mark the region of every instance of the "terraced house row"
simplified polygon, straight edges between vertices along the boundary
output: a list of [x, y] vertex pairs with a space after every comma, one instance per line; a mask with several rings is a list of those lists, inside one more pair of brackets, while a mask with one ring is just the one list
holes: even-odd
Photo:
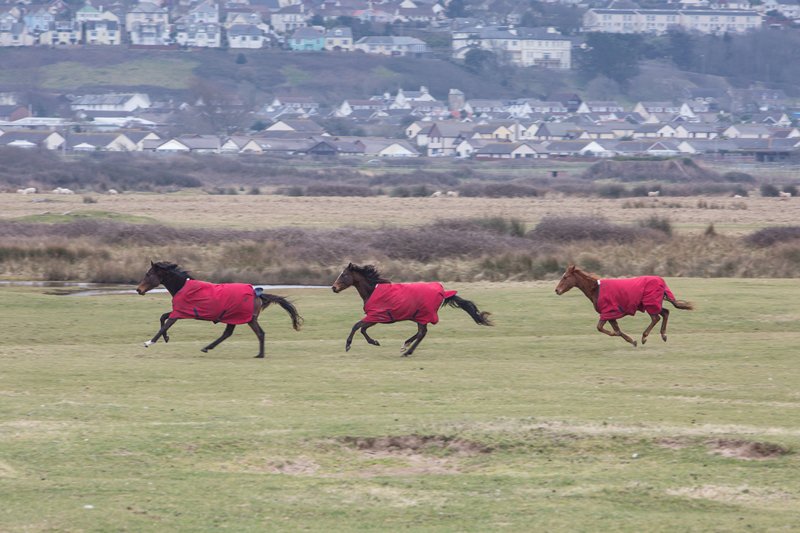
[[[99, 0], [89, 1], [76, 10], [62, 0], [51, 0], [44, 4], [17, 2], [0, 3], [0, 46], [130, 45], [140, 47], [149, 47], [258, 48], [269, 46], [283, 46], [290, 49], [328, 49], [395, 54], [406, 51], [410, 38], [416, 54], [425, 52], [424, 42], [408, 37], [401, 38], [385, 37], [383, 42], [354, 42], [350, 28], [336, 28], [332, 30], [316, 27], [313, 32], [306, 32], [315, 16], [325, 20], [334, 20], [339, 16], [346, 16], [369, 22], [399, 22], [418, 21], [429, 22], [442, 18], [443, 7], [436, 3], [423, 2], [420, 7], [411, 0], [378, 3], [382, 9], [368, 9], [372, 2], [357, 2], [346, 10], [334, 10], [331, 5], [291, 0], [233, 0], [221, 3], [211, 0], [180, 1], [176, 2], [145, 1], [130, 5], [116, 2], [105, 8]], [[318, 48], [315, 44], [320, 35], [324, 43]], [[313, 41], [310, 45], [303, 41], [309, 37]]]

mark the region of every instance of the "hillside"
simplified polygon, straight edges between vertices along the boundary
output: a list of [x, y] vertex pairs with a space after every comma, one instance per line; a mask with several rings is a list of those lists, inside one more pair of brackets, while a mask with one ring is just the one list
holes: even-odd
[[209, 86], [230, 94], [238, 94], [243, 101], [260, 102], [276, 94], [296, 94], [316, 97], [322, 104], [339, 104], [343, 98], [361, 98], [387, 91], [396, 92], [397, 88], [415, 89], [424, 84], [437, 98], [445, 98], [450, 88], [459, 88], [473, 98], [491, 98], [526, 94], [542, 96], [552, 88], [561, 88], [565, 74], [542, 71], [519, 73], [510, 69], [501, 75], [478, 75], [448, 61], [383, 57], [365, 54], [297, 53], [268, 50], [237, 52], [214, 50], [178, 51], [131, 50], [119, 48], [30, 49], [0, 49], [0, 91], [75, 93], [118, 90], [146, 91], [156, 98], [163, 96], [183, 97]]

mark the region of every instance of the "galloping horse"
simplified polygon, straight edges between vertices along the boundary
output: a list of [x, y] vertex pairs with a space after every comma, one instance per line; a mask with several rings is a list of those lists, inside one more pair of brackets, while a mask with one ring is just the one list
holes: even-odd
[[359, 330], [370, 345], [380, 346], [379, 342], [368, 335], [366, 330], [377, 323], [390, 323], [407, 320], [416, 322], [418, 326], [417, 333], [405, 341], [401, 349], [403, 356], [410, 356], [427, 334], [427, 325], [438, 323], [438, 309], [447, 305], [461, 309], [468, 313], [478, 325], [493, 326], [488, 317], [491, 313], [479, 311], [473, 302], [456, 296], [456, 291], [445, 291], [442, 285], [436, 282], [422, 283], [394, 283], [382, 277], [373, 265], [358, 266], [350, 263], [335, 280], [332, 286], [333, 293], [338, 293], [353, 285], [363, 299], [366, 316], [354, 325], [346, 341], [346, 351], [349, 351], [355, 332]]
[[[660, 333], [665, 343], [667, 339], [666, 329], [670, 312], [663, 307], [663, 300], [667, 300], [678, 309], [693, 310], [693, 303], [676, 299], [662, 278], [657, 276], [647, 276], [619, 279], [601, 279], [580, 269], [573, 265], [569, 265], [555, 289], [556, 294], [560, 295], [577, 286], [592, 302], [596, 311], [601, 315], [597, 327], [598, 331], [610, 336], [619, 336], [636, 347], [637, 342], [620, 330], [616, 320], [627, 315], [633, 316], [637, 311], [645, 311], [650, 315], [651, 323], [643, 332], [641, 342], [645, 344], [650, 333], [659, 320], [663, 317]], [[608, 321], [614, 330], [610, 331], [604, 327]]]
[[160, 316], [161, 328], [151, 340], [145, 342], [143, 346], [148, 347], [163, 336], [165, 342], [169, 342], [168, 329], [178, 320], [187, 318], [226, 323], [226, 328], [219, 338], [200, 350], [206, 353], [231, 336], [237, 324], [248, 324], [257, 336], [259, 343], [259, 353], [254, 357], [263, 359], [265, 334], [257, 320], [260, 312], [272, 303], [277, 303], [291, 316], [293, 329], [299, 330], [302, 319], [294, 305], [283, 297], [262, 292], [251, 285], [242, 283], [214, 284], [192, 279], [187, 272], [180, 270], [176, 264], [165, 262], [151, 263], [151, 267], [137, 287], [137, 291], [141, 296], [162, 283], [172, 296], [173, 310]]

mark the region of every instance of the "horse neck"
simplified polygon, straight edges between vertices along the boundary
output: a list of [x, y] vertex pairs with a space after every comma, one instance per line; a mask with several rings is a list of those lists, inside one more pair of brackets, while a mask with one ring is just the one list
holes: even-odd
[[182, 274], [175, 272], [165, 272], [160, 280], [164, 286], [173, 297], [183, 288], [187, 280], [190, 279], [188, 275]]
[[579, 271], [575, 271], [576, 283], [576, 287], [584, 293], [596, 306], [598, 295], [598, 288], [597, 279], [586, 273]]
[[367, 301], [374, 291], [376, 285], [367, 280], [367, 278], [362, 275], [358, 274], [353, 274], [353, 285], [356, 289], [365, 303]]

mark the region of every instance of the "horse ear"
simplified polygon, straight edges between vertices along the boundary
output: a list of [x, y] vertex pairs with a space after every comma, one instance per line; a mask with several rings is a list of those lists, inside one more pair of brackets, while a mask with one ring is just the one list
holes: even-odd
[[349, 262], [348, 266], [346, 267], [349, 269], [353, 268], [353, 266], [354, 266], [352, 262]]
[[567, 268], [568, 273], [569, 272], [573, 272], [575, 269], [576, 268], [574, 264], [569, 264]]
[[155, 265], [152, 260], [150, 261], [151, 267], [152, 267], [156, 266]]

